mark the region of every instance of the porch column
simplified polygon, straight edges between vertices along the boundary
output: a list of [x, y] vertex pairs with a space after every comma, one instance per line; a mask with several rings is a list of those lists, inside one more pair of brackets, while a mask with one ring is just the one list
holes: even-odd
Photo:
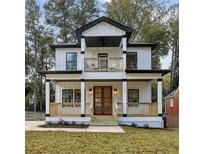
[[122, 97], [123, 95], [123, 112], [122, 110], [123, 114], [123, 117], [126, 117], [127, 115], [127, 82], [124, 78], [123, 80], [123, 88], [122, 86], [123, 91], [121, 92], [123, 92]]
[[49, 111], [50, 97], [50, 80], [46, 80], [45, 86], [46, 100], [46, 116], [50, 116]]
[[81, 80], [81, 84], [80, 82], [81, 86], [81, 117], [85, 117], [85, 95], [84, 97], [85, 91], [85, 81]]
[[122, 50], [123, 56], [122, 55], [123, 58], [123, 71], [127, 70], [126, 69], [126, 60], [127, 46], [127, 40], [126, 36], [123, 36], [122, 39], [122, 48], [123, 52]]
[[57, 83], [55, 86], [56, 86], [55, 91], [55, 103], [59, 103], [60, 101], [60, 87]]
[[80, 59], [80, 64], [79, 62], [80, 66], [80, 70], [84, 71], [84, 62], [85, 48], [85, 40], [84, 36], [81, 36], [81, 52], [80, 56], [81, 54]]
[[157, 79], [157, 94], [158, 108], [158, 116], [162, 116], [162, 79]]

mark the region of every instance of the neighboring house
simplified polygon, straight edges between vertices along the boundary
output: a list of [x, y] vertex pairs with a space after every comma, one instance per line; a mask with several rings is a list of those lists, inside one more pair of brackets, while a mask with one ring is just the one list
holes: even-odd
[[[156, 48], [156, 43], [128, 42], [132, 32], [132, 29], [121, 24], [106, 17], [102, 17], [91, 22], [76, 30], [76, 32], [78, 43], [74, 44], [67, 43], [50, 45], [50, 47], [55, 51], [55, 71], [39, 71], [39, 73], [46, 75], [46, 121], [58, 121], [60, 118], [67, 121], [72, 121], [88, 123], [93, 116], [100, 117], [98, 116], [106, 115], [117, 119], [119, 124], [131, 124], [135, 123], [139, 126], [149, 125], [149, 127], [163, 127], [162, 114], [162, 76], [171, 71], [167, 70], [152, 70], [152, 51]], [[152, 102], [151, 80], [157, 80], [157, 87], [158, 98], [157, 102]], [[55, 102], [50, 102], [50, 84], [54, 84], [55, 88]]]
[[176, 90], [172, 92], [168, 95], [165, 98], [165, 110], [167, 127], [174, 128], [178, 128], [179, 126], [179, 88], [176, 89]]

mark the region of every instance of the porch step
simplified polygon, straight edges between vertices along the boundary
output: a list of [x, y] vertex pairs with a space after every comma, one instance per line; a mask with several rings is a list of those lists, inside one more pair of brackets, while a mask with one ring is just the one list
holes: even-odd
[[101, 126], [99, 125], [103, 126], [105, 125], [106, 126], [117, 126], [118, 124], [117, 117], [113, 116], [106, 116], [100, 115], [98, 116], [94, 115], [96, 116], [92, 116], [91, 115], [90, 120], [89, 124], [91, 125], [95, 125], [96, 127], [96, 125]]

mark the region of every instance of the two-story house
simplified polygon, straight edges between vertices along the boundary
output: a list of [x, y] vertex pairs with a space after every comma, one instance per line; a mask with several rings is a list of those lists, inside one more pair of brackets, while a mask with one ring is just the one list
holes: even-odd
[[[106, 17], [102, 17], [91, 22], [76, 30], [76, 32], [78, 43], [74, 44], [67, 43], [50, 45], [55, 53], [55, 70], [49, 71], [38, 71], [42, 74], [45, 74], [46, 78], [45, 88], [46, 86], [46, 121], [58, 121], [60, 118], [66, 121], [71, 121], [89, 123], [90, 117], [107, 115], [107, 117], [116, 117], [119, 124], [132, 124], [134, 123], [140, 126], [149, 125], [149, 127], [163, 127], [162, 112], [162, 76], [169, 72], [169, 70], [152, 70], [152, 50], [156, 48], [156, 43], [134, 43], [128, 42], [132, 32], [132, 29]], [[157, 80], [157, 102], [152, 102], [151, 80]], [[55, 102], [50, 102], [50, 84], [55, 85]]]

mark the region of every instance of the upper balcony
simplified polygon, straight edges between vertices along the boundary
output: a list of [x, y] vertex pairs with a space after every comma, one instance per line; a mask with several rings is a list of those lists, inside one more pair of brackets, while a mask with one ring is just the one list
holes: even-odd
[[123, 60], [120, 56], [119, 58], [115, 57], [111, 58], [106, 57], [102, 58], [103, 57], [99, 58], [85, 58], [84, 61], [85, 65], [84, 63], [84, 71], [87, 72], [122, 72], [123, 70]]

